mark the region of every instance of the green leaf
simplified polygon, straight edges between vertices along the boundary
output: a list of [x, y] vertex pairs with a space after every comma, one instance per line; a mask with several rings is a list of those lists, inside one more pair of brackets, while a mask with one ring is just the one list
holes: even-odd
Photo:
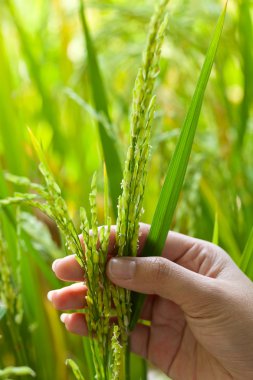
[[[171, 223], [177, 203], [182, 187], [189, 159], [198, 122], [202, 104], [205, 91], [214, 61], [223, 28], [226, 11], [226, 5], [219, 19], [201, 71], [200, 75], [181, 133], [174, 153], [168, 168], [165, 180], [161, 192], [152, 222], [148, 237], [142, 253], [143, 256], [160, 256], [162, 252]], [[145, 295], [138, 294], [134, 293], [133, 298], [133, 313], [129, 329], [133, 329], [138, 320], [145, 299]]]
[[[118, 198], [121, 192], [121, 183], [123, 175], [121, 164], [115, 140], [105, 127], [104, 123], [98, 122], [99, 133], [106, 167], [108, 175], [108, 179], [113, 211], [115, 216], [117, 215], [117, 206]], [[109, 125], [111, 124], [108, 109], [108, 105], [104, 86], [95, 50], [86, 20], [82, 0], [80, 0], [80, 15], [84, 33], [88, 56], [88, 65], [92, 90], [95, 107], [98, 114], [102, 114], [107, 120]]]
[[240, 265], [241, 270], [253, 280], [252, 272], [253, 262], [253, 226], [249, 236], [249, 237], [242, 255]]

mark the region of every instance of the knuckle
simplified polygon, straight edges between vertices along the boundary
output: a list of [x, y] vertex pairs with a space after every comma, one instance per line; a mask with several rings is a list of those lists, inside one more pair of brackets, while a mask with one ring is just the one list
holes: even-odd
[[217, 258], [226, 259], [228, 255], [227, 254], [222, 248], [213, 243], [204, 241], [200, 241], [199, 246], [200, 251], [203, 255]]

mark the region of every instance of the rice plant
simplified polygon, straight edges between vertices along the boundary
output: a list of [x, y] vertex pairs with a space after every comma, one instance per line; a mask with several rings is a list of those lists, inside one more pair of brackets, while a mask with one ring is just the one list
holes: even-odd
[[[66, 204], [61, 195], [61, 190], [49, 170], [43, 153], [32, 133], [30, 131], [33, 144], [41, 162], [39, 167], [45, 181], [45, 187], [30, 183], [29, 179], [16, 177], [7, 173], [6, 179], [18, 185], [25, 185], [31, 189], [36, 190], [38, 194], [17, 194], [13, 197], [1, 201], [2, 205], [25, 203], [38, 208], [54, 220], [65, 238], [67, 249], [77, 255], [80, 265], [85, 269], [85, 280], [88, 287], [88, 293], [86, 297], [87, 306], [86, 319], [91, 340], [91, 346], [97, 379], [129, 379], [128, 358], [129, 326], [131, 310], [130, 292], [121, 289], [109, 284], [105, 274], [111, 222], [109, 216], [105, 221], [106, 225], [101, 228], [98, 236], [98, 222], [96, 204], [96, 175], [92, 180], [90, 200], [91, 224], [89, 222], [84, 208], [80, 210], [81, 229], [84, 241], [84, 255], [77, 232], [67, 210]], [[152, 20], [146, 49], [143, 59], [143, 64], [138, 74], [134, 90], [131, 121], [131, 139], [126, 161], [122, 184], [122, 194], [119, 199], [116, 233], [116, 245], [119, 256], [126, 255], [136, 256], [137, 250], [139, 223], [141, 216], [149, 153], [150, 129], [153, 118], [155, 98], [152, 94], [155, 80], [159, 70], [159, 60], [164, 33], [167, 23], [164, 17], [167, 1], [162, 1], [157, 8]], [[115, 305], [118, 326], [110, 327], [111, 309], [112, 299]], [[98, 240], [100, 241], [100, 248], [96, 248]]]

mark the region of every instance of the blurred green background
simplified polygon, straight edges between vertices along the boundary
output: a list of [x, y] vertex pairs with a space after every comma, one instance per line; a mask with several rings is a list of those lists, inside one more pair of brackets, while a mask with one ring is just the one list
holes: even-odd
[[[27, 130], [28, 125], [44, 147], [50, 167], [57, 178], [78, 229], [78, 211], [80, 206], [88, 207], [88, 197], [93, 171], [98, 171], [98, 208], [103, 221], [103, 158], [97, 123], [100, 116], [92, 90], [90, 66], [80, 16], [78, 1], [56, 0], [0, 0], [0, 199], [20, 189], [6, 184], [3, 175], [4, 170], [40, 182], [35, 157]], [[207, 90], [186, 179], [173, 224], [175, 230], [211, 241], [216, 220], [218, 242], [239, 265], [247, 241], [250, 248], [253, 238], [248, 241], [253, 224], [253, 127], [252, 110], [253, 88], [253, 53], [252, 6], [250, 1], [231, 1], [229, 3], [225, 26], [216, 61]], [[0, 367], [28, 365], [36, 372], [38, 379], [72, 379], [71, 371], [63, 364], [68, 357], [75, 359], [88, 380], [93, 378], [87, 342], [65, 333], [57, 314], [46, 299], [47, 290], [63, 286], [51, 273], [52, 260], [65, 254], [60, 238], [52, 222], [30, 209], [23, 209], [20, 218], [21, 231], [17, 231], [14, 207], [1, 211], [1, 268], [10, 271], [9, 301], [21, 294], [23, 305], [5, 308], [3, 290], [1, 291], [0, 316]], [[151, 159], [146, 189], [143, 221], [150, 223], [168, 163], [171, 157], [197, 81], [201, 66], [215, 25], [224, 3], [220, 1], [172, 0], [169, 7], [169, 24], [161, 62], [161, 72], [157, 82], [158, 106], [153, 126]], [[129, 138], [129, 116], [133, 86], [144, 48], [149, 20], [153, 12], [155, 1], [112, 0], [108, 1], [84, 1], [85, 12], [104, 83], [108, 109], [119, 154], [123, 164]], [[253, 279], [253, 252], [249, 249], [244, 271]], [[132, 375], [134, 379], [141, 379], [142, 363], [137, 360]], [[13, 316], [22, 309], [24, 313], [22, 322], [18, 324]], [[104, 90], [97, 85], [95, 99]]]

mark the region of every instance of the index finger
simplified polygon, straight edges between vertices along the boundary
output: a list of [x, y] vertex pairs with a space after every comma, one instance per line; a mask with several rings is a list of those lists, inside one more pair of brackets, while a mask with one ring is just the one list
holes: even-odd
[[70, 255], [60, 259], [58, 259], [53, 262], [52, 268], [58, 278], [64, 281], [69, 281], [73, 282], [78, 281], [83, 281], [84, 279], [84, 271], [81, 267], [79, 263], [77, 262], [76, 255]]

